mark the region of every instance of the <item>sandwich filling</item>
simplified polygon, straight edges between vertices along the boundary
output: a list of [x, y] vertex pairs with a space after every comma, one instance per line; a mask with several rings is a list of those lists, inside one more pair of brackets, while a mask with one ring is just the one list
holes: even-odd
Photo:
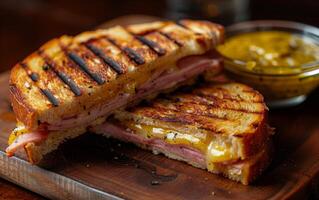
[[[206, 169], [209, 171], [214, 172], [219, 171], [219, 167], [223, 165], [229, 165], [236, 166], [240, 173], [242, 161], [254, 156], [265, 149], [266, 142], [251, 156], [244, 159], [235, 159], [231, 156], [237, 149], [231, 146], [231, 142], [227, 142], [221, 141], [212, 135], [199, 133], [193, 134], [171, 130], [148, 126], [132, 123], [132, 124], [120, 122], [110, 122], [108, 121], [91, 129], [91, 131], [108, 137], [112, 137], [123, 141], [130, 142], [147, 149], [151, 148], [155, 154], [162, 152], [177, 156], [181, 160], [185, 161], [199, 168]], [[264, 130], [266, 135], [268, 130], [266, 127]]]

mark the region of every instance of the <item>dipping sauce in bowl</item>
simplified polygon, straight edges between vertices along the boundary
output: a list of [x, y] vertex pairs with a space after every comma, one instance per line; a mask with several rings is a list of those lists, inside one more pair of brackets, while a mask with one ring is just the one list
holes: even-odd
[[230, 78], [250, 85], [261, 92], [264, 95], [269, 106], [276, 107], [295, 105], [300, 103], [305, 100], [307, 95], [319, 85], [319, 29], [314, 27], [298, 23], [282, 21], [253, 21], [236, 24], [227, 28], [227, 35], [225, 43], [217, 48], [224, 58], [225, 67]]

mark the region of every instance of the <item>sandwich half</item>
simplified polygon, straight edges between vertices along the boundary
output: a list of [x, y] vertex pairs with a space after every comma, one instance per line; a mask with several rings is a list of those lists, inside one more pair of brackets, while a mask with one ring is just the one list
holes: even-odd
[[269, 140], [271, 132], [267, 124], [267, 108], [261, 94], [246, 85], [235, 83], [225, 83], [221, 84], [209, 83], [203, 85], [170, 95], [164, 95], [151, 103], [116, 112], [113, 116], [102, 124], [91, 128], [91, 131], [109, 137], [113, 137], [125, 141], [134, 143], [143, 148], [151, 150], [156, 154], [162, 153], [171, 158], [184, 161], [196, 167], [206, 169], [211, 172], [220, 174], [247, 185], [256, 178], [268, 165], [270, 161], [271, 145]]
[[216, 61], [210, 53], [215, 47], [223, 41], [224, 30], [220, 25], [204, 21], [182, 20], [177, 23], [168, 21], [126, 26], [116, 26], [111, 28], [82, 33], [74, 37], [65, 36], [49, 41], [25, 59], [14, 66], [11, 72], [10, 81], [10, 93], [12, 104], [17, 120], [17, 128], [10, 134], [7, 152], [9, 157], [19, 150], [25, 150], [31, 163], [38, 163], [44, 155], [54, 150], [66, 139], [76, 137], [86, 132], [87, 127], [97, 125], [105, 121], [108, 116], [118, 109], [133, 105], [141, 100], [154, 97], [160, 92], [166, 91], [186, 83], [207, 69], [218, 71]]

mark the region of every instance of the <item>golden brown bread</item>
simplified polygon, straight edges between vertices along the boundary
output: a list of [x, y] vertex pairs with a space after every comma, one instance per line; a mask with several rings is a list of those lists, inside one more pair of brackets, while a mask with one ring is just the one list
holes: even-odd
[[[14, 67], [11, 72], [10, 83], [11, 101], [18, 121], [29, 130], [43, 129], [52, 126], [56, 129], [62, 129], [61, 120], [66, 119], [76, 118], [80, 115], [82, 119], [89, 119], [82, 123], [90, 123], [89, 117], [91, 110], [106, 102], [110, 101], [123, 93], [134, 93], [135, 89], [147, 81], [153, 73], [164, 71], [170, 68], [174, 69], [176, 61], [185, 56], [202, 54], [211, 49], [223, 40], [223, 28], [219, 25], [202, 21], [182, 20], [179, 24], [172, 22], [157, 22], [125, 27], [117, 26], [109, 29], [86, 32], [74, 37], [66, 36], [51, 40]], [[68, 127], [74, 127], [80, 125], [75, 119]], [[101, 112], [95, 119], [107, 114]]]
[[[260, 150], [269, 136], [269, 128], [267, 124], [267, 108], [260, 93], [245, 85], [237, 83], [218, 84], [212, 83], [205, 83], [203, 86], [197, 87], [189, 92], [182, 92], [157, 99], [149, 105], [139, 106], [126, 110], [117, 111], [114, 117], [121, 124], [128, 127], [141, 134], [153, 134], [160, 138], [164, 139], [165, 134], [160, 135], [152, 133], [153, 127], [167, 132], [171, 131], [192, 134], [201, 134], [201, 137], [213, 137], [214, 140], [219, 142], [218, 146], [227, 147], [227, 156], [215, 159], [214, 162], [222, 162], [239, 159], [246, 159]], [[146, 133], [146, 129], [151, 133]]]
[[247, 185], [257, 178], [265, 169], [271, 161], [271, 137], [272, 131], [267, 124], [267, 108], [261, 94], [249, 87], [245, 85], [237, 83], [203, 83], [180, 91], [173, 94], [163, 95], [151, 102], [140, 105], [129, 109], [117, 111], [109, 120], [100, 125], [92, 127], [91, 131], [109, 137], [113, 137], [127, 142], [131, 142], [143, 148], [151, 150], [156, 154], [162, 153], [171, 158], [184, 161], [196, 167], [206, 169], [211, 172], [223, 175], [231, 179]]

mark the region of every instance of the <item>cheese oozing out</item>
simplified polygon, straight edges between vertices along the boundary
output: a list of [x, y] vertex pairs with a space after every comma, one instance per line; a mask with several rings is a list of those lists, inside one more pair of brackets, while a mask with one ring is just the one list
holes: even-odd
[[124, 124], [134, 134], [136, 134], [146, 139], [163, 139], [166, 143], [176, 145], [181, 145], [187, 147], [191, 149], [196, 149], [202, 153], [206, 160], [207, 170], [214, 170], [209, 166], [215, 166], [211, 163], [217, 163], [228, 162], [239, 156], [233, 147], [237, 143], [227, 139], [221, 137], [223, 136], [217, 136], [207, 132], [200, 131], [193, 133], [184, 133], [184, 131], [174, 130], [170, 128], [166, 128], [150, 125], [140, 124], [131, 121], [121, 122], [122, 126]]

